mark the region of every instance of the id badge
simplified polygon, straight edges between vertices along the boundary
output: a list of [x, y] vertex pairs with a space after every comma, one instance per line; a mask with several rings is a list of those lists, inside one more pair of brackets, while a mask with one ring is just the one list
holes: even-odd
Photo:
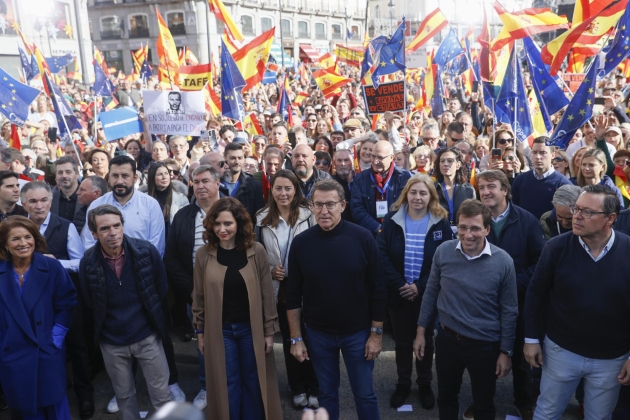
[[458, 233], [458, 229], [457, 226], [453, 225], [450, 226], [453, 233], [457, 238]]
[[387, 210], [388, 204], [387, 206], [387, 201], [377, 201], [376, 204], [376, 217], [378, 218], [382, 218], [386, 216], [388, 211]]

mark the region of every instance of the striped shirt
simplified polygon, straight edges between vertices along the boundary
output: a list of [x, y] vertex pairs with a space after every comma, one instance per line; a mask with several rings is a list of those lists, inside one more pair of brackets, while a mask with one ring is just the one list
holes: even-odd
[[422, 268], [424, 253], [424, 246], [429, 220], [428, 212], [422, 219], [415, 221], [411, 219], [407, 214], [405, 217], [405, 237], [404, 274], [407, 283], [410, 284], [418, 280]]
[[198, 213], [196, 214], [195, 223], [195, 239], [192, 258], [193, 258], [193, 267], [195, 262], [196, 253], [200, 247], [204, 245], [203, 236], [205, 229], [203, 226], [203, 222], [206, 216], [206, 214], [203, 209], [200, 208]]

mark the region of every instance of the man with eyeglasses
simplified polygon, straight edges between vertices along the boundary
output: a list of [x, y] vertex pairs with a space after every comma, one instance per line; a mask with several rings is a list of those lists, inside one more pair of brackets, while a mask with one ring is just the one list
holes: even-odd
[[531, 154], [534, 170], [521, 173], [513, 180], [512, 189], [513, 203], [526, 210], [539, 220], [544, 213], [553, 209], [552, 199], [555, 192], [558, 188], [564, 185], [571, 185], [570, 181], [553, 167], [552, 160], [554, 154], [552, 148], [545, 144], [550, 138], [545, 136], [541, 136], [534, 139]]
[[435, 151], [440, 149], [439, 138], [439, 127], [435, 124], [427, 124], [422, 127], [421, 133], [423, 144], [430, 147], [431, 149]]
[[[620, 386], [630, 384], [630, 291], [627, 278], [630, 267], [627, 251], [630, 247], [630, 237], [612, 230], [621, 206], [616, 194], [604, 185], [589, 185], [584, 187], [576, 203], [570, 210], [573, 215], [572, 232], [551, 239], [542, 254], [527, 292], [525, 304], [526, 341], [524, 352], [528, 362], [534, 367], [542, 367], [541, 394], [538, 399], [534, 419], [560, 419], [580, 380], [584, 378], [585, 399], [584, 403], [585, 419], [610, 419], [620, 394]], [[545, 340], [541, 350], [540, 340]]]
[[344, 123], [343, 128], [344, 133], [346, 139], [349, 139], [359, 137], [364, 134], [364, 130], [360, 120], [355, 118], [350, 118]]
[[[516, 275], [519, 316], [516, 325], [514, 352], [511, 356], [513, 365], [513, 381], [515, 404], [520, 413], [523, 420], [528, 420], [532, 419], [533, 399], [533, 383], [531, 373], [531, 369], [525, 362], [522, 351], [522, 346], [524, 342], [524, 321], [522, 315], [522, 309], [526, 291], [545, 243], [544, 235], [538, 219], [512, 202], [510, 182], [504, 172], [499, 170], [490, 170], [477, 174], [477, 181], [480, 200], [489, 210], [491, 214], [491, 229], [486, 238], [490, 243], [504, 250], [512, 258], [514, 270]], [[473, 411], [470, 407], [464, 415], [465, 419], [473, 419]]]
[[437, 402], [440, 420], [459, 420], [459, 403], [458, 398], [464, 370], [468, 370], [472, 386], [474, 418], [478, 420], [494, 420], [496, 411], [494, 401], [497, 379], [508, 375], [512, 366], [510, 358], [514, 348], [515, 331], [518, 312], [516, 277], [513, 261], [508, 254], [486, 238], [492, 231], [490, 210], [477, 200], [469, 199], [462, 203], [456, 215], [458, 240], [447, 241], [437, 248], [434, 256], [432, 269], [422, 300], [417, 332], [413, 347], [416, 357], [421, 361], [425, 356], [425, 331], [435, 320], [435, 312], [439, 314], [438, 334], [435, 340], [435, 360], [438, 383]]
[[[307, 359], [312, 361], [320, 385], [319, 405], [327, 410], [331, 420], [339, 420], [339, 409], [340, 351], [343, 356], [355, 403], [358, 417], [363, 420], [380, 420], [377, 397], [373, 385], [374, 362], [382, 348], [383, 321], [385, 316], [387, 293], [384, 277], [380, 275], [381, 267], [376, 241], [369, 231], [343, 220], [341, 215], [346, 206], [344, 191], [341, 185], [332, 179], [317, 182], [312, 190], [311, 205], [317, 225], [296, 236], [291, 245], [288, 267], [289, 276], [285, 283], [286, 306], [291, 338], [291, 353], [300, 363]], [[302, 313], [306, 331], [302, 331], [300, 321]], [[302, 338], [305, 332], [308, 339], [308, 350]], [[330, 266], [343, 269], [330, 270]]]
[[471, 115], [465, 112], [463, 112], [459, 115], [457, 123], [458, 121], [462, 126], [464, 130], [463, 135], [464, 133], [464, 137], [470, 135], [472, 132], [473, 125], [473, 121]]
[[358, 174], [353, 183], [353, 193], [351, 199], [351, 209], [353, 217], [356, 223], [372, 232], [376, 236], [380, 228], [382, 220], [387, 213], [391, 205], [396, 202], [408, 180], [411, 176], [410, 172], [395, 166], [394, 161], [394, 149], [391, 143], [387, 141], [380, 141], [374, 146], [371, 157], [371, 167]]
[[169, 144], [173, 157], [178, 163], [180, 168], [180, 172], [184, 178], [186, 185], [188, 182], [188, 169], [192, 161], [188, 158], [187, 153], [189, 149], [189, 145], [187, 140], [185, 136], [181, 136], [177, 135], [170, 138], [169, 140]]

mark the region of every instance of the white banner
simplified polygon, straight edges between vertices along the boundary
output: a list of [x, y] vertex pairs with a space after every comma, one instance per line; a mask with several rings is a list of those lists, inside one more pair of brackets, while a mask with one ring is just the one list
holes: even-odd
[[149, 130], [153, 134], [183, 135], [197, 136], [200, 134], [200, 130], [205, 129], [206, 124], [205, 119], [205, 100], [203, 91], [155, 91], [143, 90], [144, 105], [144, 109]]

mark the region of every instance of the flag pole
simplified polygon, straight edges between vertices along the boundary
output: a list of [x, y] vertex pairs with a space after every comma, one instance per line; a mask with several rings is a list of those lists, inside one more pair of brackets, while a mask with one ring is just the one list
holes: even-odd
[[93, 130], [94, 144], [96, 144], [97, 138], [97, 120], [98, 114], [97, 101], [100, 96], [101, 95], [97, 95], [95, 98], [94, 103], [94, 119]]
[[496, 120], [496, 116], [495, 101], [493, 97], [491, 100], [492, 104], [493, 120], [493, 149], [496, 148], [496, 123], [495, 125]]
[[[406, 56], [405, 51], [406, 45], [406, 41], [405, 37], [406, 33], [406, 27], [407, 23], [403, 14], [402, 24], [404, 25], [403, 32], [402, 40], [403, 58], [405, 61], [405, 69], [403, 72], [403, 102], [404, 106], [403, 115], [403, 141], [406, 142], [407, 118], [407, 113], [408, 109], [407, 102], [407, 85], [406, 74], [407, 70], [406, 63]], [[409, 157], [405, 157], [406, 161]]]

